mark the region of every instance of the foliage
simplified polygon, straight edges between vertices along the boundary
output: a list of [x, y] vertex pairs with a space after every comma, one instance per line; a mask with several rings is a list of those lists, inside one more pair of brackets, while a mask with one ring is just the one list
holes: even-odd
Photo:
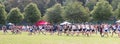
[[97, 1], [93, 0], [91, 0], [84, 5], [89, 8], [90, 11], [92, 11]]
[[41, 13], [38, 8], [36, 4], [35, 3], [31, 3], [25, 7], [24, 11], [25, 19], [28, 23], [32, 23], [32, 24], [38, 21], [38, 19], [39, 21], [41, 17]]
[[116, 16], [118, 20], [119, 18], [120, 20], [120, 3], [119, 3], [117, 8], [114, 13], [114, 16]]
[[63, 21], [61, 14], [62, 14], [63, 9], [61, 5], [62, 4], [57, 4], [52, 7], [47, 9], [47, 10], [45, 14], [44, 19], [48, 21], [48, 22], [55, 23], [53, 24], [59, 23]]
[[41, 14], [44, 14], [46, 9], [53, 6], [56, 2], [55, 0], [6, 0], [4, 3], [6, 7], [7, 12], [11, 11], [9, 10], [11, 9], [15, 7], [16, 7], [20, 8], [21, 12], [24, 12], [24, 8], [30, 3], [34, 3], [38, 5], [38, 8], [41, 12]]
[[118, 8], [117, 7], [118, 3], [120, 3], [120, 0], [113, 0], [111, 6], [112, 4], [112, 6], [114, 10]]
[[63, 15], [62, 15], [65, 20], [71, 22], [76, 23], [80, 22], [84, 22], [88, 20], [88, 12], [86, 8], [82, 6], [83, 5], [79, 2], [75, 2], [73, 3], [69, 3], [69, 4], [65, 6], [64, 10]]
[[15, 8], [11, 9], [11, 11], [9, 13], [7, 18], [8, 22], [15, 23], [15, 24], [20, 23], [23, 19], [24, 18], [19, 9], [18, 8]]
[[112, 15], [112, 6], [106, 1], [99, 1], [101, 2], [97, 2], [96, 6], [94, 8], [91, 13], [94, 19], [94, 20], [98, 21], [102, 21], [109, 20], [109, 19]]
[[7, 12], [6, 14], [5, 7], [4, 5], [0, 4], [0, 24], [5, 24], [6, 18]]

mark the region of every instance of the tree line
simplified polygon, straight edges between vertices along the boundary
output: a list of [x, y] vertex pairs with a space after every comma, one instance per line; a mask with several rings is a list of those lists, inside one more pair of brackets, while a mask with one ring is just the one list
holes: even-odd
[[9, 22], [17, 24], [22, 23], [20, 22], [25, 22], [33, 24], [39, 20], [44, 20], [49, 22], [53, 24], [55, 24], [60, 23], [64, 21], [68, 21], [73, 23], [77, 23], [86, 22], [98, 21], [102, 22], [110, 20], [120, 19], [120, 7], [119, 0], [118, 1], [116, 0], [117, 1], [96, 0], [92, 1], [94, 0], [85, 1], [79, 0], [10, 0], [7, 2], [6, 0], [5, 2], [0, 4], [0, 24], [4, 24], [8, 22]]

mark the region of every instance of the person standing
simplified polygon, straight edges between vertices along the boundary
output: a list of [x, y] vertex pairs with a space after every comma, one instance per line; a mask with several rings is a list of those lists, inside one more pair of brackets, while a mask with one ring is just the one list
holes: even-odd
[[17, 26], [13, 25], [9, 27], [11, 30], [12, 34], [15, 34], [15, 27]]
[[3, 28], [2, 29], [5, 35], [7, 33], [7, 29], [5, 25], [1, 27]]
[[58, 25], [57, 27], [58, 35], [62, 35], [62, 28], [63, 30], [62, 26]]
[[100, 27], [100, 33], [101, 37], [103, 37], [103, 33], [104, 25], [101, 24], [99, 27]]

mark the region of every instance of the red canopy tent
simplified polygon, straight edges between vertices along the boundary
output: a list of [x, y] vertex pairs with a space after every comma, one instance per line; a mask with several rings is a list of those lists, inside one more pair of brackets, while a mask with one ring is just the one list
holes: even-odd
[[43, 25], [49, 25], [50, 23], [43, 20], [41, 20], [35, 23], [36, 26]]

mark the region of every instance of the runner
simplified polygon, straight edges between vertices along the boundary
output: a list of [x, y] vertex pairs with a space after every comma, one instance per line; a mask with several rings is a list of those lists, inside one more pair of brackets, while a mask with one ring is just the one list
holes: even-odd
[[32, 35], [33, 33], [36, 34], [33, 26], [30, 26], [29, 31], [30, 31], [29, 35]]
[[93, 32], [94, 34], [95, 29], [94, 31], [94, 25], [91, 24], [90, 27], [90, 36]]
[[89, 38], [90, 34], [90, 28], [89, 24], [84, 25], [86, 26], [86, 36], [88, 36]]
[[72, 25], [72, 33], [71, 31], [73, 37], [73, 35], [74, 35], [77, 30], [77, 29], [76, 25]]
[[29, 35], [32, 35], [33, 31], [33, 27], [31, 26], [30, 25], [29, 30], [30, 31]]
[[79, 24], [77, 24], [77, 36], [79, 36], [79, 34], [80, 34], [82, 30], [82, 26]]
[[108, 34], [109, 28], [108, 24], [104, 24], [104, 32], [103, 36], [107, 35], [108, 38], [109, 35]]
[[66, 34], [68, 37], [71, 33], [72, 35], [71, 31], [72, 33], [72, 25], [68, 25], [68, 29]]
[[43, 26], [39, 26], [38, 31], [39, 35], [40, 33], [40, 32], [45, 35], [47, 35], [43, 32], [45, 31], [42, 31]]
[[82, 35], [85, 35], [86, 28], [84, 24], [82, 24]]
[[118, 36], [120, 39], [120, 24], [118, 24]]
[[114, 23], [114, 25], [112, 25], [112, 33], [111, 37], [113, 37], [114, 34], [118, 34], [116, 32], [117, 27]]

